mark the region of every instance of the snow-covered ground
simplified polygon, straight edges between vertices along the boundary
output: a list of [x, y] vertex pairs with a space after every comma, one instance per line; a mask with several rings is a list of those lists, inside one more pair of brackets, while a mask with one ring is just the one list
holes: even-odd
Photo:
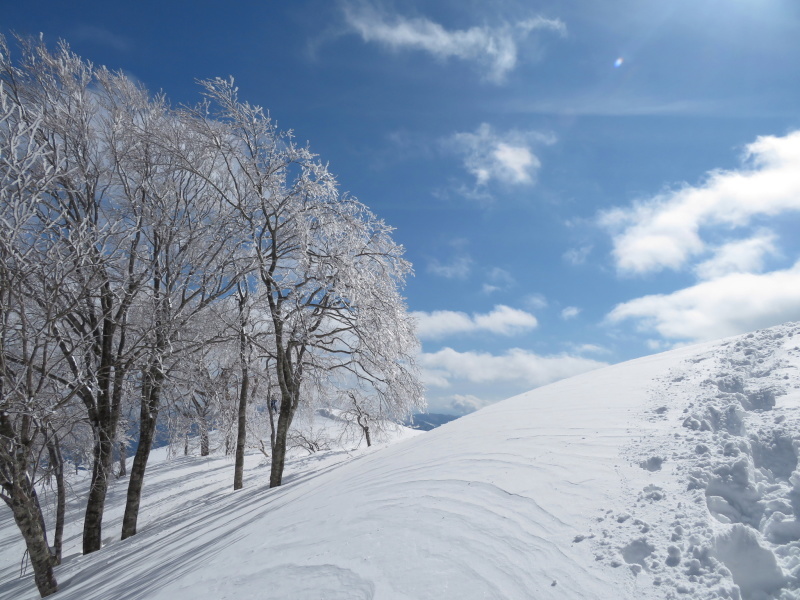
[[[116, 541], [124, 498], [124, 481], [118, 482], [110, 495], [105, 532], [109, 539], [101, 552], [79, 557], [79, 523], [69, 529], [65, 564], [56, 571], [62, 590], [55, 598], [76, 600], [169, 599], [345, 599], [596, 598], [601, 599], [710, 598], [779, 599], [800, 597], [800, 469], [800, 325], [789, 324], [743, 336], [668, 352], [595, 371], [520, 395], [428, 432], [369, 451], [341, 449], [292, 460], [286, 486], [268, 491], [268, 474], [258, 454], [249, 457], [244, 490], [231, 492], [232, 465], [227, 457], [161, 459], [149, 469], [138, 535], [125, 542]], [[37, 597], [30, 575], [18, 579], [22, 545], [6, 508], [0, 512], [0, 599], [31, 600]]]

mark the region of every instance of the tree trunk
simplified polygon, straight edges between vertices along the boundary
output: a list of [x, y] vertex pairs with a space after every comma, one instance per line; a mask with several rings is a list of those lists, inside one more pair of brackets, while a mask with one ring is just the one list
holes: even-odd
[[124, 477], [127, 473], [126, 466], [127, 454], [127, 450], [125, 442], [118, 442], [118, 473], [117, 477], [120, 478]]
[[238, 419], [235, 466], [234, 481], [234, 491], [243, 488], [243, 477], [244, 459], [246, 440], [246, 420], [247, 400], [249, 392], [249, 375], [246, 363], [242, 364], [242, 379], [238, 410]]
[[244, 458], [246, 442], [246, 433], [247, 403], [249, 391], [249, 379], [246, 332], [245, 328], [247, 323], [244, 309], [246, 304], [246, 292], [239, 286], [239, 308], [240, 330], [239, 330], [241, 373], [242, 378], [241, 382], [238, 409], [237, 436], [235, 461], [234, 484], [234, 490], [242, 489], [243, 485]]
[[37, 503], [34, 489], [23, 490], [27, 485], [16, 485], [10, 503], [15, 520], [25, 540], [28, 553], [34, 573], [35, 582], [41, 596], [46, 597], [58, 591], [58, 587], [53, 570], [54, 560], [47, 542], [46, 533], [42, 528], [42, 520], [40, 512], [36, 509]]
[[[99, 350], [95, 350], [100, 358], [100, 367], [98, 371], [98, 392], [95, 405], [89, 397], [86, 402], [95, 439], [93, 451], [93, 472], [85, 514], [83, 534], [83, 553], [88, 554], [102, 548], [102, 521], [110, 476], [112, 472], [113, 456], [113, 444], [116, 437], [125, 369], [114, 359], [121, 355], [125, 344], [124, 327], [119, 340], [115, 356], [113, 348], [116, 323], [110, 318], [105, 318], [102, 330], [102, 343]], [[104, 309], [110, 314], [111, 301], [107, 300], [112, 296], [106, 281], [103, 298]]]
[[[52, 569], [56, 562], [54, 553], [48, 544], [44, 518], [38, 498], [29, 471], [31, 460], [31, 444], [36, 433], [29, 437], [27, 424], [23, 424], [21, 436], [16, 436], [12, 426], [5, 413], [0, 412], [0, 434], [9, 439], [20, 438], [20, 443], [14, 444], [13, 452], [4, 454], [3, 468], [4, 478], [1, 497], [11, 509], [15, 522], [23, 536], [34, 573], [34, 579], [42, 598], [54, 593], [59, 589]], [[57, 538], [58, 552], [60, 556], [61, 533], [63, 529], [63, 512], [61, 518], [57, 517]], [[54, 442], [54, 438], [46, 442], [49, 447]], [[62, 487], [59, 491], [59, 501], [62, 497]], [[58, 480], [58, 466], [55, 473]], [[59, 480], [63, 485], [63, 476]]]
[[207, 424], [203, 421], [200, 425], [200, 453], [201, 457], [209, 456], [210, 452], [210, 448], [209, 435]]
[[362, 426], [363, 431], [365, 435], [367, 446], [369, 447], [371, 446], [371, 442], [369, 426]]
[[276, 487], [281, 485], [286, 453], [286, 443], [288, 431], [285, 421], [281, 415], [278, 420], [278, 425], [276, 434], [276, 438], [271, 461], [270, 488]]
[[273, 405], [273, 401], [272, 396], [270, 393], [269, 402], [269, 412], [270, 430], [271, 450], [271, 454], [274, 454], [275, 449], [276, 445], [276, 430], [274, 416], [275, 411]]
[[108, 476], [111, 470], [113, 451], [113, 435], [109, 436], [104, 426], [95, 432], [96, 438], [93, 451], [93, 472], [85, 514], [83, 538], [83, 553], [88, 554], [100, 549], [102, 545], [102, 520], [108, 485]]
[[157, 419], [164, 376], [158, 366], [153, 366], [145, 377], [142, 394], [140, 416], [140, 431], [139, 442], [132, 466], [127, 493], [126, 504], [122, 526], [121, 539], [124, 540], [136, 534], [138, 517], [146, 468], [155, 435]]
[[282, 394], [273, 454], [271, 463], [270, 484], [270, 488], [276, 487], [281, 485], [286, 456], [288, 432], [293, 418], [296, 404], [294, 396], [297, 392], [295, 394], [289, 393], [288, 397], [283, 392]]
[[60, 565], [62, 558], [63, 532], [65, 523], [66, 501], [66, 490], [64, 481], [63, 460], [58, 439], [53, 433], [52, 437], [48, 439], [47, 445], [51, 466], [55, 470], [56, 490], [57, 495], [56, 506], [56, 520], [55, 524], [53, 544], [51, 548], [51, 554], [54, 565]]

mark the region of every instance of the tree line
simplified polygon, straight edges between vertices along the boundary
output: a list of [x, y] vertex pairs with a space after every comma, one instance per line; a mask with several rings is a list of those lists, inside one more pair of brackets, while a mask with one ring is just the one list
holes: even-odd
[[[414, 358], [418, 342], [401, 291], [412, 269], [390, 228], [354, 197], [340, 193], [336, 179], [311, 151], [279, 128], [267, 112], [240, 99], [232, 78], [200, 81], [201, 99], [195, 105], [172, 107], [163, 93], [154, 95], [124, 75], [81, 59], [63, 41], [52, 52], [41, 39], [0, 40], [0, 497], [9, 506], [25, 542], [39, 592], [44, 597], [58, 590], [53, 568], [60, 563], [65, 511], [65, 468], [83, 450], [92, 470], [83, 526], [83, 553], [100, 549], [104, 507], [116, 456], [123, 471], [129, 423], [137, 425], [136, 453], [131, 464], [121, 538], [135, 535], [144, 479], [160, 413], [168, 406], [175, 418], [196, 428], [207, 453], [211, 415], [226, 410], [231, 435], [227, 438], [234, 456], [234, 489], [241, 488], [249, 418], [269, 421], [269, 447], [260, 447], [270, 459], [270, 487], [280, 486], [294, 417], [308, 406], [336, 406], [370, 437], [370, 425], [402, 418], [425, 404]], [[49, 535], [37, 490], [47, 481], [55, 488], [56, 516]]]

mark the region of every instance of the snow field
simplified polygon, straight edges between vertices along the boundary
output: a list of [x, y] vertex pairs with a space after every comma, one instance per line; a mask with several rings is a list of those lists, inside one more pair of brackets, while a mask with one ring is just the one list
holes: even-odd
[[[78, 556], [80, 523], [69, 525], [65, 564], [56, 572], [63, 589], [56, 598], [88, 600], [169, 599], [355, 599], [590, 598], [606, 599], [723, 598], [757, 600], [798, 598], [800, 570], [800, 471], [800, 326], [789, 324], [760, 332], [635, 360], [546, 386], [489, 407], [434, 430], [374, 451], [350, 446], [292, 459], [286, 485], [268, 491], [268, 473], [257, 454], [247, 457], [245, 489], [231, 492], [232, 463], [224, 457], [163, 459], [148, 470], [139, 534], [124, 542], [115, 541], [124, 498], [124, 482], [118, 482], [109, 500], [105, 547], [94, 555]], [[32, 600], [37, 597], [30, 578], [16, 579], [21, 550], [7, 512], [2, 512], [0, 600]]]
[[800, 527], [794, 515], [800, 514], [800, 474], [797, 470], [800, 442], [800, 328], [794, 323], [720, 342], [675, 366], [654, 382], [646, 411], [657, 430], [632, 440], [624, 451], [630, 464], [638, 464], [652, 481], [622, 508], [600, 511], [590, 535], [597, 560], [618, 568], [626, 566], [641, 580], [666, 588], [664, 597], [729, 598], [750, 600], [799, 598], [798, 579], [800, 572]]

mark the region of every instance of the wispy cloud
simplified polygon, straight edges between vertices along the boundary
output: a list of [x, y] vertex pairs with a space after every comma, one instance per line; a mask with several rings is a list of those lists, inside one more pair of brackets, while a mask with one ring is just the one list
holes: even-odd
[[429, 258], [427, 266], [427, 271], [434, 275], [448, 279], [463, 280], [470, 276], [475, 262], [468, 251], [469, 241], [463, 238], [455, 238], [446, 241], [443, 245], [447, 248], [445, 257]]
[[483, 331], [506, 336], [522, 333], [538, 327], [538, 322], [535, 316], [527, 312], [502, 305], [496, 305], [492, 311], [483, 314], [477, 313], [469, 314], [464, 312], [444, 310], [428, 312], [419, 311], [411, 313], [417, 322], [417, 334], [422, 339], [437, 339], [452, 335], [479, 332]]
[[535, 16], [514, 24], [502, 24], [496, 27], [480, 26], [457, 30], [451, 30], [425, 17], [410, 18], [391, 13], [381, 5], [364, 1], [352, 1], [341, 4], [346, 24], [365, 41], [377, 43], [393, 50], [414, 50], [426, 52], [440, 60], [457, 59], [473, 62], [479, 66], [485, 79], [494, 83], [502, 83], [509, 72], [517, 66], [519, 55], [519, 46], [535, 31], [552, 31], [563, 35], [567, 31], [564, 23], [559, 20]]
[[490, 294], [500, 291], [504, 291], [514, 285], [515, 280], [511, 274], [503, 268], [495, 267], [488, 271], [486, 278], [487, 280], [482, 287], [483, 293]]
[[656, 332], [666, 339], [681, 340], [708, 340], [737, 334], [787, 321], [800, 319], [800, 261], [791, 268], [763, 274], [745, 273], [731, 273], [669, 294], [649, 295], [617, 305], [606, 317], [608, 322], [614, 324], [629, 320], [634, 321], [641, 332]]
[[571, 265], [576, 266], [584, 264], [592, 250], [594, 246], [589, 245], [578, 248], [572, 248], [566, 251], [563, 255], [563, 259]]
[[732, 273], [755, 273], [763, 270], [765, 257], [779, 254], [776, 244], [777, 236], [771, 231], [763, 229], [756, 236], [727, 243], [715, 249], [712, 257], [696, 266], [695, 271], [698, 277], [705, 280], [717, 278]]
[[498, 132], [489, 124], [483, 123], [473, 132], [458, 132], [443, 141], [443, 147], [461, 156], [463, 160], [463, 164], [467, 171], [475, 177], [475, 184], [479, 189], [493, 181], [510, 186], [531, 185], [535, 182], [537, 173], [541, 166], [541, 162], [534, 152], [534, 146], [551, 145], [556, 141], [554, 136], [534, 131], [511, 130], [503, 133]]
[[610, 349], [595, 344], [587, 343], [583, 343], [585, 344], [573, 345], [571, 346], [574, 352], [580, 354], [610, 354]]
[[460, 381], [476, 384], [512, 382], [532, 387], [543, 385], [606, 365], [606, 363], [586, 358], [564, 354], [544, 356], [518, 348], [511, 349], [500, 355], [477, 351], [460, 352], [448, 347], [433, 353], [422, 353], [418, 359], [423, 371], [423, 377], [429, 386], [446, 388]]
[[531, 294], [525, 297], [524, 302], [525, 305], [533, 310], [540, 310], [546, 308], [549, 304], [548, 300], [544, 295], [539, 293], [534, 293], [536, 294]]
[[450, 279], [466, 279], [471, 272], [473, 261], [468, 255], [461, 255], [453, 258], [448, 261], [443, 262], [433, 258], [429, 263], [427, 269], [430, 273]]
[[581, 310], [580, 308], [571, 306], [564, 308], [561, 312], [561, 318], [564, 320], [568, 320], [572, 319], [576, 317], [580, 314]]
[[[742, 166], [739, 170], [722, 170], [711, 172], [701, 185], [686, 186], [663, 193], [627, 208], [616, 208], [601, 215], [600, 222], [613, 233], [613, 255], [618, 271], [627, 274], [642, 274], [667, 269], [682, 269], [693, 259], [710, 250], [703, 236], [703, 228], [720, 227], [734, 237], [738, 228], [746, 227], [757, 217], [774, 217], [786, 212], [800, 210], [800, 130], [782, 137], [763, 136], [747, 146]], [[752, 252], [760, 249], [762, 255], [770, 249], [762, 242], [738, 247], [738, 252], [748, 248]], [[718, 265], [709, 264], [700, 271], [713, 271]]]

